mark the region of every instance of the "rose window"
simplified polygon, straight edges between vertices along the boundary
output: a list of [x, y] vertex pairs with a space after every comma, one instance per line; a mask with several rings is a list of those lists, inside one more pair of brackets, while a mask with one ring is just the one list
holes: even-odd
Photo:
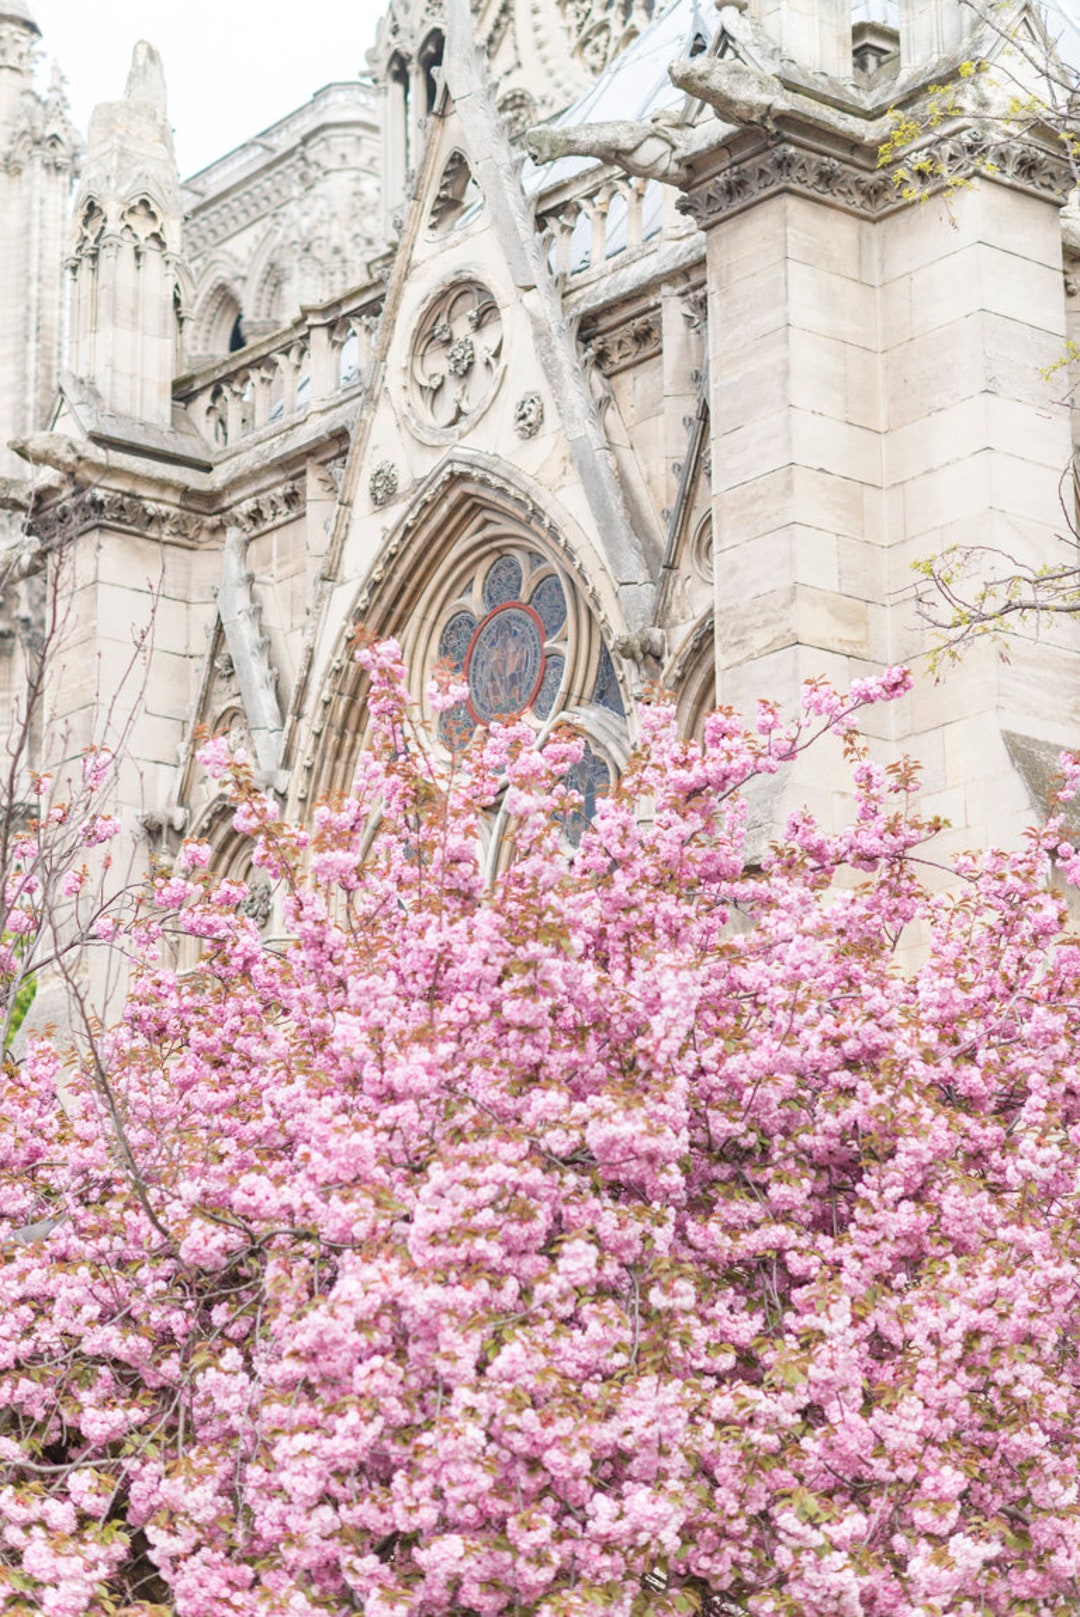
[[442, 432], [476, 413], [490, 400], [500, 373], [502, 346], [502, 317], [498, 306], [489, 290], [475, 281], [451, 286], [438, 297], [423, 317], [414, 341], [410, 366], [414, 399], [427, 422]]
[[566, 681], [569, 617], [565, 587], [558, 574], [539, 556], [506, 552], [473, 578], [441, 630], [437, 655], [456, 674], [463, 674], [469, 686], [468, 699], [442, 717], [440, 732], [444, 743], [453, 748], [465, 744], [477, 725], [528, 716], [543, 724], [557, 709]]
[[442, 717], [440, 732], [445, 745], [462, 746], [478, 725], [525, 716], [539, 727], [566, 705], [590, 702], [621, 718], [625, 712], [610, 655], [602, 642], [591, 658], [582, 654], [580, 612], [572, 610], [565, 580], [550, 562], [534, 552], [513, 550], [484, 562], [446, 609], [437, 642], [437, 658], [455, 674], [464, 676], [469, 688], [468, 699]]

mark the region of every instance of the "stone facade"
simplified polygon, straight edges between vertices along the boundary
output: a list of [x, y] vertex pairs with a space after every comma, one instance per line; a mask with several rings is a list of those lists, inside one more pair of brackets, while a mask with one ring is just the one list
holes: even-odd
[[[973, 129], [986, 129], [992, 75], [960, 76], [961, 61], [1009, 51], [999, 26], [980, 36], [961, 0], [901, 0], [895, 22], [856, 25], [842, 0], [752, 0], [749, 10], [674, 0], [663, 11], [575, 0], [393, 0], [370, 58], [371, 80], [330, 85], [295, 113], [182, 185], [174, 165], [161, 62], [139, 45], [124, 101], [97, 109], [84, 155], [56, 89], [40, 97], [29, 79], [36, 27], [24, 6], [0, 3], [0, 438], [9, 443], [5, 505], [21, 583], [4, 598], [0, 653], [33, 615], [33, 576], [64, 568], [64, 644], [40, 747], [70, 755], [109, 722], [132, 725], [122, 806], [153, 847], [188, 831], [212, 837], [225, 867], [244, 857], [192, 757], [196, 730], [227, 731], [247, 748], [265, 784], [295, 813], [348, 783], [364, 727], [364, 685], [350, 651], [356, 625], [401, 639], [421, 695], [434, 662], [465, 671], [472, 695], [437, 731], [448, 749], [498, 712], [524, 712], [539, 732], [566, 714], [589, 738], [581, 779], [587, 797], [617, 774], [634, 742], [637, 705], [656, 679], [674, 689], [689, 733], [716, 702], [794, 701], [805, 677], [850, 678], [904, 659], [920, 670], [913, 694], [870, 718], [884, 756], [907, 750], [924, 761], [927, 809], [950, 818], [954, 842], [1014, 841], [1032, 810], [1039, 761], [1076, 742], [1080, 673], [1073, 629], [1018, 642], [1008, 664], [980, 651], [940, 684], [926, 674], [910, 564], [956, 542], [990, 542], [1033, 564], [1056, 554], [1074, 431], [1059, 370], [1079, 285], [1061, 212], [1071, 181], [1053, 141], [998, 139], [992, 166], [972, 169]], [[918, 113], [941, 82], [957, 86], [946, 117], [927, 132], [939, 193], [907, 199], [876, 163], [894, 105]], [[823, 753], [758, 808], [763, 833], [796, 797], [831, 822], [843, 808], [834, 759]]]

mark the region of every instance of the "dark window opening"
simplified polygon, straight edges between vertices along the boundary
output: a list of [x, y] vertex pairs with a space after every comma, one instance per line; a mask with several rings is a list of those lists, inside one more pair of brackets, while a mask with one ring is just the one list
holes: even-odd
[[425, 115], [430, 116], [434, 111], [438, 88], [435, 71], [442, 66], [444, 47], [444, 35], [436, 29], [426, 39], [420, 49], [418, 60], [424, 75]]
[[238, 313], [231, 330], [229, 340], [229, 353], [236, 352], [245, 346], [245, 339], [242, 327], [242, 318]]

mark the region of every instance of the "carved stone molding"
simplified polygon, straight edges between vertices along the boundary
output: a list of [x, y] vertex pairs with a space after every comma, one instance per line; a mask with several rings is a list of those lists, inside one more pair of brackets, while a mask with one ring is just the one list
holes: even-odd
[[303, 512], [305, 505], [305, 488], [302, 480], [293, 480], [245, 501], [232, 511], [231, 520], [248, 538], [283, 524]]
[[[909, 205], [912, 199], [904, 195], [884, 170], [860, 163], [778, 139], [763, 151], [759, 146], [680, 198], [677, 207], [704, 229], [774, 194], [791, 193], [817, 198], [841, 209], [870, 218], [881, 217]], [[972, 130], [957, 130], [934, 141], [932, 151], [938, 169], [928, 190], [940, 191], [951, 181], [981, 175], [1043, 197], [1063, 199], [1072, 184], [1066, 161], [1055, 153], [1019, 140], [987, 144]]]
[[940, 158], [947, 178], [975, 172], [1038, 196], [1063, 200], [1073, 187], [1073, 176], [1065, 156], [1019, 139], [1003, 141], [987, 146], [972, 131], [963, 131], [935, 145], [935, 154]]
[[514, 511], [515, 518], [527, 527], [533, 527], [566, 557], [576, 577], [579, 590], [592, 605], [605, 636], [610, 637], [613, 632], [595, 586], [588, 583], [582, 573], [579, 558], [547, 511], [514, 484], [486, 467], [471, 465], [466, 469], [450, 460], [420, 493], [406, 516], [382, 550], [354, 606], [349, 635], [369, 610], [387, 573], [421, 526], [429, 520], [432, 508], [445, 504], [455, 486], [464, 481], [488, 492], [499, 502]]
[[204, 531], [204, 519], [198, 514], [153, 502], [129, 492], [95, 488], [78, 494], [33, 515], [29, 524], [31, 532], [45, 544], [63, 543], [99, 526], [115, 528], [143, 536], [192, 544], [199, 543]]
[[848, 211], [875, 217], [901, 204], [896, 187], [884, 173], [783, 142], [729, 165], [697, 189], [680, 198], [677, 207], [703, 229], [772, 195], [785, 192], [820, 198]]
[[602, 374], [608, 376], [633, 366], [659, 353], [662, 345], [662, 329], [660, 313], [656, 310], [637, 317], [621, 327], [595, 336], [589, 344], [591, 355]]

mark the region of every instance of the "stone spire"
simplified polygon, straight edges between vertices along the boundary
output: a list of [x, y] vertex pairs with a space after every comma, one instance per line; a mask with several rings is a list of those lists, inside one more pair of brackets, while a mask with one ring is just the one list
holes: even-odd
[[72, 177], [78, 162], [80, 142], [68, 119], [62, 85], [56, 84], [44, 95], [37, 94], [33, 80], [40, 29], [25, 0], [0, 0], [0, 475], [16, 475], [26, 469], [6, 448], [11, 439], [42, 429], [54, 404], [59, 369], [63, 298], [63, 266]]
[[179, 286], [182, 207], [171, 129], [167, 121], [165, 80], [160, 56], [152, 46], [142, 41], [135, 47], [124, 100], [97, 106], [91, 118], [86, 162], [75, 208], [75, 233], [70, 266], [73, 282], [70, 368], [78, 379], [94, 388], [104, 409], [112, 415], [163, 427], [171, 422], [171, 389], [177, 363]]
[[9, 125], [18, 117], [22, 100], [25, 94], [32, 91], [35, 46], [40, 35], [40, 29], [24, 0], [0, 0], [0, 126]]

